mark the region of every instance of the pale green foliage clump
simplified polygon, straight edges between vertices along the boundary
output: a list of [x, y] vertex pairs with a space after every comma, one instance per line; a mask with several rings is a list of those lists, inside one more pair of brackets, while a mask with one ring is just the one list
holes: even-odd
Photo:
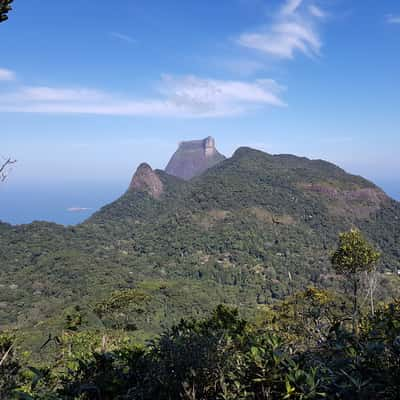
[[[358, 330], [358, 317], [360, 312], [360, 308], [358, 299], [362, 281], [363, 275], [373, 274], [381, 255], [374, 248], [365, 238], [359, 230], [355, 229], [349, 231], [339, 235], [339, 245], [337, 249], [334, 253], [331, 260], [335, 271], [345, 277], [347, 282], [351, 284], [352, 288], [352, 293], [353, 313], [352, 317], [353, 331]], [[370, 284], [370, 293], [372, 314], [374, 313], [373, 298], [373, 290]]]
[[332, 257], [332, 263], [337, 273], [350, 276], [363, 272], [371, 272], [375, 267], [380, 257], [380, 253], [376, 251], [372, 245], [366, 240], [360, 231], [356, 229], [353, 229], [348, 232], [340, 234], [339, 239], [339, 245]]

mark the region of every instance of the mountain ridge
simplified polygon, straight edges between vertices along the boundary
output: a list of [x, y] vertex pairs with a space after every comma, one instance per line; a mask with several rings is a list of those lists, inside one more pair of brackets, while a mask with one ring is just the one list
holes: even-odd
[[[113, 291], [133, 289], [143, 291], [148, 296], [149, 302], [131, 310], [129, 318], [134, 320], [139, 334], [150, 335], [184, 315], [203, 315], [219, 303], [232, 304], [251, 314], [257, 307], [283, 297], [289, 292], [313, 285], [327, 287], [337, 284], [332, 276], [329, 259], [330, 251], [335, 247], [338, 233], [357, 226], [384, 254], [381, 266], [382, 271], [395, 273], [400, 267], [400, 204], [387, 196], [375, 185], [361, 177], [348, 174], [342, 169], [328, 162], [289, 155], [272, 155], [242, 146], [229, 158], [209, 168], [200, 175], [188, 180], [177, 178], [161, 170], [153, 170], [148, 164], [141, 164], [130, 188], [119, 199], [105, 206], [82, 224], [69, 227], [46, 223], [35, 223], [20, 226], [0, 225], [0, 280], [3, 286], [0, 295], [0, 324], [8, 326], [33, 326], [39, 320], [50, 320], [68, 305], [79, 304], [92, 310], [96, 303], [105, 300]], [[111, 328], [119, 316], [94, 316]], [[387, 294], [397, 290], [390, 276], [383, 275]], [[163, 188], [155, 197], [149, 182], [156, 176], [156, 189]], [[289, 282], [288, 270], [294, 278]]]

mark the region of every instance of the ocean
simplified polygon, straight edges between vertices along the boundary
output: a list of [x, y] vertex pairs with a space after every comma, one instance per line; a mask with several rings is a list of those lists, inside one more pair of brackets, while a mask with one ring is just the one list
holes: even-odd
[[123, 194], [127, 187], [128, 183], [110, 183], [106, 184], [100, 183], [54, 184], [50, 185], [40, 184], [32, 184], [22, 185], [12, 184], [11, 181], [1, 184], [0, 193], [0, 221], [15, 224], [25, 224], [34, 221], [47, 221], [65, 225], [74, 225], [84, 221], [92, 214], [103, 206], [115, 200]]

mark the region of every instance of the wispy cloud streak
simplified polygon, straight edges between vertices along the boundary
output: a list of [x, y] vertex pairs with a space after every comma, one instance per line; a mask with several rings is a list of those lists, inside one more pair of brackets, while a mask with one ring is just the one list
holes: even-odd
[[326, 13], [320, 8], [313, 4], [311, 4], [308, 8], [309, 11], [312, 16], [319, 18], [324, 18], [326, 17]]
[[114, 115], [161, 117], [219, 117], [236, 115], [245, 113], [255, 108], [269, 106], [284, 107], [285, 103], [279, 98], [284, 88], [272, 80], [266, 79], [256, 80], [251, 82], [208, 79], [194, 76], [177, 77], [169, 75], [164, 75], [158, 85], [158, 95], [151, 98], [133, 98], [129, 96], [83, 88], [64, 88], [25, 86], [16, 86], [13, 91], [0, 93], [0, 112], [32, 113], [81, 114]]
[[285, 4], [283, 6], [281, 10], [281, 13], [284, 15], [290, 15], [294, 14], [303, 2], [303, 0], [287, 0]]
[[386, 19], [387, 23], [392, 24], [400, 24], [400, 15], [396, 15], [390, 14], [386, 16]]
[[2, 68], [0, 68], [0, 81], [12, 81], [16, 79], [16, 75], [15, 72], [8, 69]]
[[118, 32], [112, 32], [110, 33], [111, 37], [112, 37], [119, 40], [127, 42], [132, 44], [137, 42], [135, 39], [128, 35]]
[[318, 30], [318, 23], [325, 15], [324, 11], [315, 5], [305, 0], [287, 0], [274, 16], [268, 25], [263, 28], [256, 31], [243, 33], [237, 40], [238, 44], [244, 47], [256, 50], [272, 57], [283, 59], [292, 59], [297, 51], [311, 57], [319, 55], [322, 44]]

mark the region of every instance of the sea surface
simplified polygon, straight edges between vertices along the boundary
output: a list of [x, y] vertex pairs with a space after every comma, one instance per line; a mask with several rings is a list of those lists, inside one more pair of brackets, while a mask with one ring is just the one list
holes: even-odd
[[389, 195], [389, 196], [398, 201], [400, 201], [400, 181], [398, 182], [377, 181], [376, 181], [374, 182]]
[[[10, 180], [0, 185], [0, 221], [15, 224], [25, 224], [34, 221], [47, 221], [65, 225], [73, 225], [82, 222], [97, 210], [115, 200], [123, 194], [128, 186], [127, 182], [96, 183], [90, 182], [45, 184], [15, 183]], [[400, 182], [377, 181], [376, 184], [384, 190], [393, 198], [400, 201]]]
[[108, 204], [118, 198], [126, 191], [127, 183], [114, 183], [104, 184], [100, 183], [54, 184], [49, 185], [45, 184], [26, 184], [22, 185], [12, 184], [11, 181], [1, 185], [0, 192], [0, 221], [15, 224], [25, 224], [34, 221], [47, 221], [65, 225], [74, 225], [84, 221], [103, 206]]

